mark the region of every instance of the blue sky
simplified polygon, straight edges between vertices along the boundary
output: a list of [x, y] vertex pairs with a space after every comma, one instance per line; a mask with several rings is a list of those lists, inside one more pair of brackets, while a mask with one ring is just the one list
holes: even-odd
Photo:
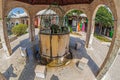
[[18, 13], [16, 12], [24, 13], [24, 9], [20, 8], [15, 8], [10, 11], [13, 12]]

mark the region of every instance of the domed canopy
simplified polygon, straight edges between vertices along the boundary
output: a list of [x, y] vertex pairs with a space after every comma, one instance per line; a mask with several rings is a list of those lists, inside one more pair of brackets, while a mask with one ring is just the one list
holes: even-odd
[[46, 15], [51, 14], [56, 14], [56, 12], [53, 12], [55, 11], [48, 9], [50, 10], [45, 9], [37, 13], [37, 15], [44, 15], [42, 14]]
[[15, 0], [18, 1], [25, 2], [26, 3], [34, 5], [36, 4], [39, 5], [46, 4], [44, 5], [49, 5], [53, 3], [54, 2], [55, 2], [60, 5], [64, 5], [75, 4], [89, 4], [94, 0]]

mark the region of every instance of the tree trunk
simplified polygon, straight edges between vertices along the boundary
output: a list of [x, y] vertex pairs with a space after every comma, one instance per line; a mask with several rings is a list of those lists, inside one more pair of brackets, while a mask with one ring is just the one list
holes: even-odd
[[102, 31], [102, 24], [101, 23], [99, 24], [100, 28], [99, 35], [101, 35]]
[[106, 28], [105, 26], [104, 33], [104, 37], [106, 33]]

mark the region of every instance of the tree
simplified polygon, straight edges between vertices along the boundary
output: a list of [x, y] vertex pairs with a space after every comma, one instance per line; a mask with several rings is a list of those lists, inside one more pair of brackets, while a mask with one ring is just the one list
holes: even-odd
[[100, 29], [99, 33], [100, 35], [102, 31], [102, 27], [107, 28], [113, 26], [114, 22], [113, 24], [113, 19], [112, 12], [105, 6], [103, 6], [99, 8], [96, 14], [95, 20], [95, 24], [99, 24]]
[[82, 13], [84, 13], [82, 11], [78, 10], [70, 10], [72, 11], [68, 12], [66, 16], [73, 16], [73, 14], [74, 12], [77, 16], [81, 14]]

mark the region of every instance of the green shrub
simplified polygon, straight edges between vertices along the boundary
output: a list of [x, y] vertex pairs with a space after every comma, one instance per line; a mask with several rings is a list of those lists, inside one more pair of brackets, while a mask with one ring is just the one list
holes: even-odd
[[106, 42], [110, 42], [112, 41], [107, 38], [101, 35], [94, 34], [95, 37], [101, 41]]
[[15, 26], [12, 28], [12, 33], [18, 36], [19, 36], [26, 33], [27, 27], [27, 25], [25, 24], [19, 24]]

